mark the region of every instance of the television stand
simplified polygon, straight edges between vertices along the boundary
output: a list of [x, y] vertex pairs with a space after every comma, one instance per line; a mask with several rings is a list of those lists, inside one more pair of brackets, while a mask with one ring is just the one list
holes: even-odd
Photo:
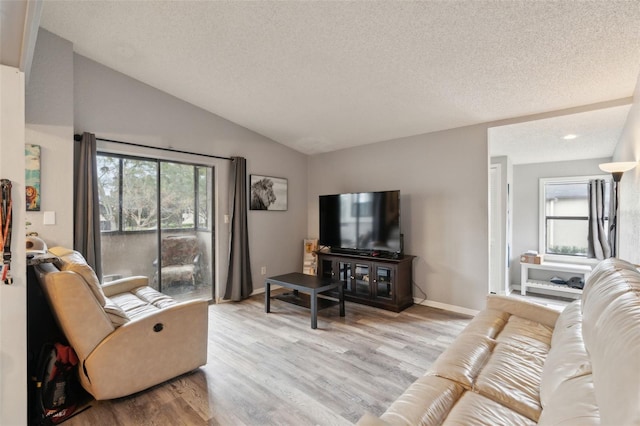
[[342, 282], [345, 300], [368, 305], [396, 312], [400, 312], [413, 304], [412, 285], [412, 262], [415, 256], [407, 255], [399, 255], [395, 258], [385, 257], [381, 255], [373, 257], [371, 251], [362, 256], [356, 252], [348, 254], [332, 251], [318, 251], [318, 276], [326, 278], [337, 279]]

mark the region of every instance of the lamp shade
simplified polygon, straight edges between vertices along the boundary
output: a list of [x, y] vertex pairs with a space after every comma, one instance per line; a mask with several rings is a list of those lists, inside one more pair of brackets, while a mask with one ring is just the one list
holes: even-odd
[[613, 162], [609, 163], [605, 163], [599, 164], [599, 168], [604, 171], [610, 173], [623, 173], [632, 169], [636, 167], [637, 162]]

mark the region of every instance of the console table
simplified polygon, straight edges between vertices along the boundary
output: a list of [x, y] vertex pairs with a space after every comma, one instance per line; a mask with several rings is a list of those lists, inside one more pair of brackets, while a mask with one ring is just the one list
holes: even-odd
[[530, 275], [530, 270], [540, 270], [559, 275], [567, 275], [565, 273], [581, 276], [585, 282], [591, 273], [592, 267], [588, 265], [571, 264], [551, 262], [542, 262], [541, 264], [521, 263], [521, 294], [525, 295], [528, 288], [536, 288], [555, 291], [577, 295], [582, 294], [582, 289], [568, 287], [567, 285], [555, 284], [547, 280], [532, 279]]

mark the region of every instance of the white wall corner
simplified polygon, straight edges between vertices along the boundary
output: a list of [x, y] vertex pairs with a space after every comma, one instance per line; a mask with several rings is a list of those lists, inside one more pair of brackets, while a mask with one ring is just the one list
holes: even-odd
[[13, 285], [0, 284], [0, 378], [0, 425], [27, 425], [27, 396], [26, 309], [26, 248], [24, 227], [25, 221], [24, 165], [25, 161], [24, 144], [24, 116], [25, 86], [24, 73], [13, 67], [0, 65], [0, 153], [0, 178], [12, 180], [13, 220], [13, 231], [11, 245], [12, 256], [11, 273], [13, 280]]

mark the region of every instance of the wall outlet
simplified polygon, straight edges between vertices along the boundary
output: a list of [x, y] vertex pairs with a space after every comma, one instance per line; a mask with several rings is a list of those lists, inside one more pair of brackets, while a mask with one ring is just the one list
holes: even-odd
[[266, 266], [262, 266], [261, 269], [261, 275], [266, 275], [267, 271], [267, 270]]

